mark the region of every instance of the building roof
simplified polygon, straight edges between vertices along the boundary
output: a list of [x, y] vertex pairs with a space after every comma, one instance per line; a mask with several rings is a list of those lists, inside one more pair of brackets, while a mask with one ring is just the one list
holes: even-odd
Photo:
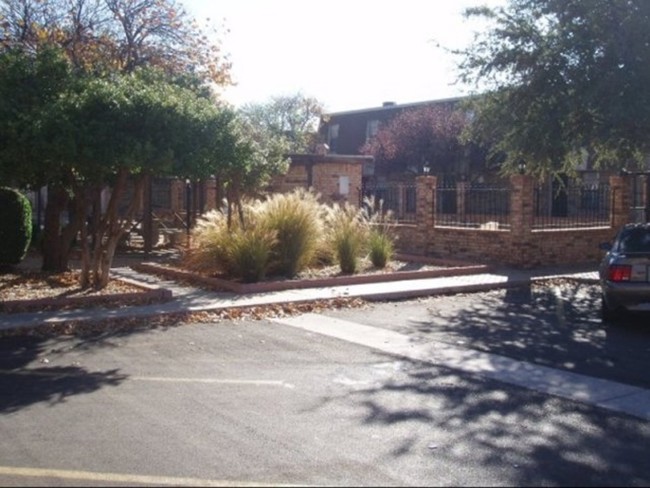
[[292, 164], [319, 163], [355, 163], [360, 164], [366, 162], [372, 162], [375, 158], [372, 156], [349, 155], [337, 154], [328, 154], [324, 155], [314, 154], [295, 153], [286, 155], [291, 161]]
[[405, 108], [409, 108], [434, 104], [454, 103], [466, 99], [470, 98], [470, 96], [462, 96], [460, 97], [453, 97], [442, 99], [431, 100], [401, 104], [398, 104], [394, 102], [384, 102], [383, 106], [363, 109], [358, 109], [346, 111], [329, 112], [322, 114], [325, 116], [334, 116], [361, 113], [377, 112], [382, 111], [400, 110]]

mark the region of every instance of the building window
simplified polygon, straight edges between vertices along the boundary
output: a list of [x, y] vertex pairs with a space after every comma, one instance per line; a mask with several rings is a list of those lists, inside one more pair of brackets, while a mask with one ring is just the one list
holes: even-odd
[[339, 176], [339, 194], [347, 196], [349, 194], [350, 188], [350, 180], [349, 176]]
[[379, 128], [379, 120], [371, 120], [367, 122], [366, 129], [366, 142], [368, 142], [376, 136], [378, 132]]
[[332, 153], [336, 153], [338, 144], [339, 132], [339, 124], [331, 124], [328, 129], [328, 141], [329, 151]]

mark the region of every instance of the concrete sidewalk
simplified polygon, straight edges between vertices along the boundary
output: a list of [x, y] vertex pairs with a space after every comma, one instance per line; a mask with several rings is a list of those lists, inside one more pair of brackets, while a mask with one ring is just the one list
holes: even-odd
[[275, 323], [297, 328], [377, 350], [385, 353], [415, 361], [487, 378], [545, 394], [551, 395], [644, 419], [650, 421], [650, 390], [639, 387], [519, 360], [435, 341], [414, 343], [411, 337], [388, 329], [366, 325], [321, 315], [309, 313], [297, 316], [271, 319]]
[[100, 308], [8, 314], [0, 312], [0, 330], [28, 327], [74, 321], [79, 322], [117, 318], [144, 318], [186, 312], [217, 311], [224, 309], [346, 298], [362, 298], [366, 300], [392, 300], [444, 294], [478, 292], [492, 289], [522, 286], [529, 284], [533, 281], [560, 277], [589, 281], [597, 281], [597, 275], [593, 267], [583, 267], [569, 271], [553, 268], [530, 270], [514, 270], [506, 269], [480, 274], [377, 283], [300, 289], [240, 295], [228, 292], [217, 292], [184, 285], [156, 276], [138, 272], [125, 265], [112, 269], [113, 275], [163, 287], [172, 290], [173, 299], [165, 303], [108, 309]]

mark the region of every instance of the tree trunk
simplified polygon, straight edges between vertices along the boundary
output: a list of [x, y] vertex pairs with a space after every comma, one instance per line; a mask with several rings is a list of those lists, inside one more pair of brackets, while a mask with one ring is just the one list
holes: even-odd
[[236, 211], [239, 220], [239, 224], [242, 229], [245, 228], [246, 223], [245, 222], [243, 208], [241, 200], [241, 193], [239, 180], [235, 175], [228, 184], [226, 190], [226, 195], [228, 212], [227, 217], [227, 223], [228, 229], [232, 228], [233, 211]]
[[83, 211], [79, 200], [73, 201], [76, 210], [70, 216], [69, 222], [63, 227], [61, 223], [61, 216], [70, 203], [70, 199], [67, 190], [60, 185], [49, 185], [48, 190], [48, 201], [45, 211], [42, 271], [63, 272], [69, 270], [69, 261], [72, 245], [83, 221]]
[[90, 193], [91, 213], [88, 220], [83, 221], [81, 228], [81, 241], [82, 257], [80, 281], [80, 286], [84, 289], [92, 286], [92, 267], [91, 265], [92, 253], [95, 248], [96, 240], [96, 232], [101, 215], [101, 186], [96, 185], [91, 189]]
[[145, 175], [139, 175], [134, 185], [133, 199], [130, 203], [125, 215], [120, 216], [118, 212], [119, 203], [124, 195], [129, 172], [125, 169], [119, 169], [105, 215], [96, 214], [97, 221], [92, 239], [94, 243], [86, 272], [89, 278], [89, 284], [96, 289], [102, 289], [108, 284], [110, 277], [110, 270], [118, 243], [130, 226], [135, 215], [142, 205], [145, 179]]
[[61, 247], [60, 234], [61, 224], [60, 222], [61, 216], [68, 202], [68, 197], [66, 192], [58, 186], [50, 185], [48, 189], [47, 205], [45, 211], [43, 238], [43, 254], [42, 271], [55, 272], [63, 271], [67, 269], [67, 259], [64, 259], [63, 253]]

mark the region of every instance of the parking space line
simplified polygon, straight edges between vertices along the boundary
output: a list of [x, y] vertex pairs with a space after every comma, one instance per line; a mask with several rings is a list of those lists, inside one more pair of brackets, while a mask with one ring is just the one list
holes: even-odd
[[281, 380], [252, 380], [230, 379], [204, 378], [192, 378], [170, 377], [157, 377], [135, 376], [131, 376], [127, 379], [138, 381], [163, 382], [178, 383], [196, 383], [215, 384], [238, 385], [271, 386], [290, 388], [294, 388], [294, 385], [293, 385]]
[[[240, 385], [267, 386], [288, 388], [292, 390], [296, 386], [282, 380], [261, 380], [239, 379], [207, 378], [164, 377], [130, 376], [124, 373], [124, 380], [139, 381], [178, 383], [200, 383], [207, 384]], [[87, 372], [79, 371], [69, 372], [38, 370], [23, 369], [14, 371], [10, 370], [0, 370], [0, 375], [36, 376], [40, 377], [63, 378], [75, 378], [91, 376], [97, 374], [101, 374], [101, 372]]]

